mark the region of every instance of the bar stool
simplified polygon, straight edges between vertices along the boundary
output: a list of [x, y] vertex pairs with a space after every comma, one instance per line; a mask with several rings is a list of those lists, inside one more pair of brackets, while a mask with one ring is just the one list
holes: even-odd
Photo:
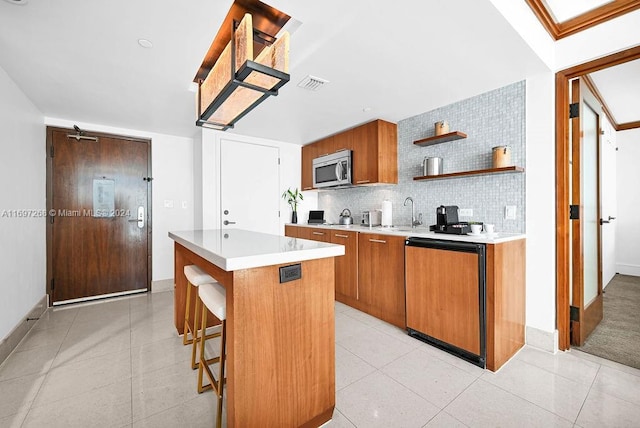
[[[217, 283], [202, 284], [198, 289], [198, 293], [203, 305], [202, 309], [201, 324], [203, 332], [207, 324], [207, 309], [221, 321], [220, 342], [220, 356], [207, 360], [205, 357], [205, 345], [207, 337], [203, 335], [200, 348], [200, 358], [198, 372], [198, 392], [200, 393], [209, 389], [214, 389], [218, 399], [218, 409], [216, 422], [216, 426], [220, 428], [222, 419], [223, 393], [225, 381], [224, 377], [225, 363], [226, 333], [226, 292], [224, 287]], [[216, 381], [210, 369], [209, 365], [219, 361], [218, 380]], [[208, 385], [203, 385], [203, 372], [206, 372], [210, 382]]]
[[[187, 284], [183, 336], [183, 345], [192, 344], [192, 352], [191, 363], [192, 369], [198, 368], [199, 362], [196, 361], [197, 344], [200, 340], [199, 335], [199, 326], [198, 321], [201, 304], [200, 298], [196, 297], [194, 312], [194, 318], [193, 327], [189, 324], [190, 318], [190, 314], [189, 307], [192, 289], [197, 288], [205, 284], [215, 283], [216, 281], [204, 271], [195, 265], [188, 265], [184, 267], [184, 273], [188, 283]], [[221, 334], [217, 332], [208, 336], [207, 338], [217, 337]], [[189, 332], [191, 335], [191, 339], [188, 338]], [[203, 332], [206, 333], [206, 328]]]

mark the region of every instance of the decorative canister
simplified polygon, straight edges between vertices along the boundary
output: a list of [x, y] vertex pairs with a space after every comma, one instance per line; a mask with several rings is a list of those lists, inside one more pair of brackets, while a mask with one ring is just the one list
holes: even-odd
[[493, 168], [498, 168], [507, 167], [512, 165], [511, 160], [511, 148], [508, 146], [497, 146], [492, 148]]
[[438, 136], [449, 133], [449, 124], [448, 122], [443, 120], [435, 123], [435, 136]]
[[443, 174], [443, 159], [439, 157], [425, 157], [423, 161], [423, 175], [426, 176], [440, 175]]

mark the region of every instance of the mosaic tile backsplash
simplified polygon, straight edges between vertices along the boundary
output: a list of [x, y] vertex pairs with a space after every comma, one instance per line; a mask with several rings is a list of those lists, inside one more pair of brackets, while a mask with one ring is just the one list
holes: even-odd
[[[362, 210], [382, 209], [382, 202], [386, 199], [392, 201], [393, 224], [400, 226], [409, 225], [411, 221], [411, 205], [403, 206], [406, 196], [414, 198], [416, 215], [423, 213], [423, 225], [435, 224], [436, 219], [435, 210], [438, 205], [456, 205], [463, 209], [473, 209], [472, 217], [461, 217], [460, 221], [480, 221], [494, 224], [497, 232], [525, 232], [525, 173], [500, 174], [414, 182], [413, 177], [422, 175], [422, 160], [426, 157], [441, 157], [443, 161], [443, 172], [448, 173], [489, 168], [492, 164], [492, 147], [506, 145], [511, 147], [511, 160], [514, 165], [525, 167], [525, 82], [523, 81], [403, 120], [398, 123], [398, 184], [318, 191], [318, 207], [325, 211], [325, 220], [337, 224], [340, 212], [346, 207], [351, 210], [355, 223], [360, 223]], [[425, 147], [415, 146], [413, 141], [434, 135], [434, 124], [442, 120], [449, 121], [450, 131], [460, 131], [466, 133], [468, 138]], [[507, 205], [516, 205], [516, 220], [504, 220], [504, 212]]]

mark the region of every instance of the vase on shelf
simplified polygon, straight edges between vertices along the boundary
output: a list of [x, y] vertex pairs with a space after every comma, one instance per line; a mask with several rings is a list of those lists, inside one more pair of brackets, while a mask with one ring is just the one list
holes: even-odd
[[293, 224], [297, 224], [298, 219], [297, 216], [297, 211], [292, 211], [292, 216], [291, 223]]

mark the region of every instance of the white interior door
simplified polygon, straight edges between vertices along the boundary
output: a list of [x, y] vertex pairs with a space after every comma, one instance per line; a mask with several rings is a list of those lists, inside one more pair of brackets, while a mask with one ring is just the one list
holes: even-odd
[[279, 234], [279, 216], [280, 196], [281, 192], [279, 188], [279, 151], [277, 147], [241, 142], [228, 139], [221, 139], [220, 144], [221, 201], [220, 205], [221, 211], [220, 216], [222, 229], [235, 228], [273, 234]]

